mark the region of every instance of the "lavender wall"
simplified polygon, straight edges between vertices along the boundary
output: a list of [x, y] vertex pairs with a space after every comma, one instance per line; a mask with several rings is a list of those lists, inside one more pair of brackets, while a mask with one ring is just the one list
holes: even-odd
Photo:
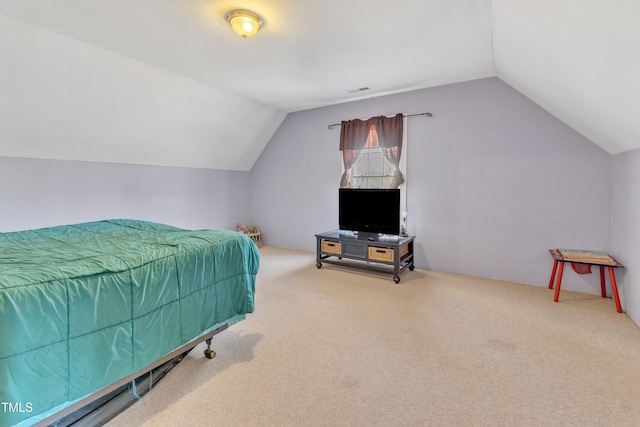
[[[266, 244], [315, 251], [314, 233], [337, 228], [337, 197], [341, 168], [340, 154], [338, 150], [339, 128], [328, 130], [327, 125], [347, 119], [402, 113], [432, 112], [433, 118], [408, 118], [407, 204], [409, 233], [416, 235], [416, 261], [418, 267], [540, 285], [548, 284], [552, 262], [547, 250], [556, 247], [571, 247], [609, 250], [610, 224], [610, 156], [605, 152], [496, 77], [366, 100], [289, 114], [251, 171], [251, 215], [261, 228]], [[597, 294], [599, 290], [599, 275], [578, 275], [568, 270], [562, 288]]]
[[611, 243], [612, 251], [619, 260], [626, 268], [617, 271], [620, 296], [624, 309], [636, 324], [640, 325], [640, 273], [640, 197], [640, 149], [634, 151], [616, 155], [613, 159], [612, 210], [612, 232]]
[[73, 161], [44, 160], [6, 157], [0, 157], [0, 232], [19, 230], [113, 218], [132, 218], [160, 222], [191, 229], [205, 228], [224, 229], [235, 228], [237, 221], [248, 221], [248, 192], [249, 172], [240, 172]]
[[[266, 244], [314, 251], [314, 233], [337, 228], [337, 190], [342, 166], [338, 147], [339, 129], [327, 130], [327, 125], [351, 118], [364, 118], [381, 114], [433, 112], [434, 118], [415, 117], [408, 120], [407, 194], [410, 232], [416, 235], [416, 259], [419, 267], [546, 286], [551, 266], [547, 248], [567, 246], [609, 250], [628, 267], [618, 272], [623, 307], [634, 321], [640, 324], [640, 293], [634, 271], [640, 257], [640, 203], [635, 195], [640, 192], [640, 150], [611, 157], [498, 79], [491, 78], [289, 114], [250, 173], [213, 170], [0, 157], [0, 232], [119, 217], [146, 219], [187, 228], [233, 228], [238, 221], [256, 222], [261, 228]], [[595, 294], [599, 293], [598, 275], [579, 276], [568, 269], [563, 287]]]

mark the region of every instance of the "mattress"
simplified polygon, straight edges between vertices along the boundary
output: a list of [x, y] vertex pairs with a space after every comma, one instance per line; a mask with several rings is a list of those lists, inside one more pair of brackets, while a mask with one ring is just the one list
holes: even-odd
[[259, 251], [249, 238], [237, 232], [208, 230], [191, 231], [151, 222], [120, 219], [0, 234], [0, 403], [0, 425], [30, 424], [148, 366], [173, 350], [224, 324], [237, 322], [254, 310], [255, 280], [259, 265]]

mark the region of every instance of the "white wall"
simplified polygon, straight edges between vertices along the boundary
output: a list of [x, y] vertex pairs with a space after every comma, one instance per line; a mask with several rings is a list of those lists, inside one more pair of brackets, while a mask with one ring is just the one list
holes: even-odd
[[[610, 156], [497, 78], [491, 78], [394, 95], [290, 114], [275, 134], [251, 172], [252, 216], [263, 232], [263, 240], [268, 244], [315, 251], [315, 233], [337, 228], [337, 198], [340, 175], [339, 128], [328, 130], [327, 125], [343, 120], [384, 114], [432, 112], [433, 118], [408, 118], [407, 204], [409, 233], [416, 235], [416, 262], [418, 267], [547, 286], [552, 264], [548, 248], [569, 247], [609, 250], [610, 224]], [[567, 270], [562, 287], [597, 294], [599, 290], [599, 275], [579, 275]]]
[[616, 155], [613, 160], [612, 205], [612, 252], [615, 256], [625, 267], [624, 269], [617, 269], [616, 274], [618, 279], [619, 291], [623, 307], [636, 324], [640, 325], [640, 196], [640, 149]]
[[216, 229], [235, 229], [237, 222], [248, 221], [248, 192], [249, 172], [227, 171], [71, 161], [46, 160], [4, 157], [0, 157], [0, 232], [13, 231], [114, 218], [130, 218], [159, 222], [189, 229], [211, 228]]

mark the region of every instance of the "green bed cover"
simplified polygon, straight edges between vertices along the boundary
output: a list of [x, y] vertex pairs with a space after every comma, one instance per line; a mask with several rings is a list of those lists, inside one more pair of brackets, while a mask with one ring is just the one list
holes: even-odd
[[110, 220], [96, 222], [0, 234], [0, 426], [32, 424], [111, 384], [144, 368], [184, 344], [226, 323], [234, 323], [254, 310], [255, 280], [259, 264], [259, 251], [249, 238], [234, 231], [189, 231], [161, 224], [134, 220]]

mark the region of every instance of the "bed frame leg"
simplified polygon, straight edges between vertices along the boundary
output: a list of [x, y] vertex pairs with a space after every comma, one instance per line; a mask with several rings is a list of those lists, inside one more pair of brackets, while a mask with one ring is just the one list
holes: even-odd
[[215, 350], [214, 352], [211, 348], [211, 343], [212, 339], [210, 338], [209, 338], [205, 341], [207, 345], [207, 349], [204, 350], [204, 355], [209, 359], [213, 359], [216, 355]]

